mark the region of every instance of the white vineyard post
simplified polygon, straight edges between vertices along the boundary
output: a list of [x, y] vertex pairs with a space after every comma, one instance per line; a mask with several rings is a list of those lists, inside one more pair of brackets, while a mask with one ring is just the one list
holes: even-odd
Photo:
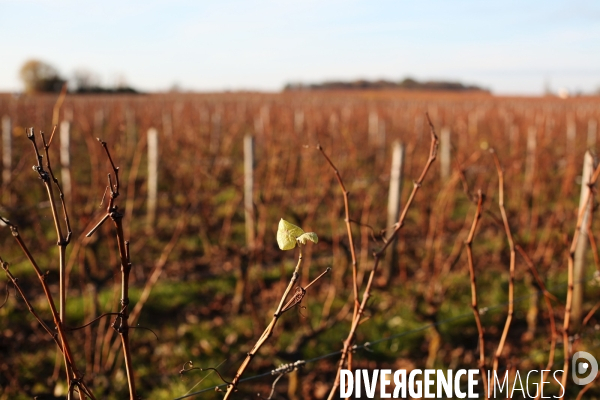
[[211, 119], [211, 125], [212, 125], [210, 133], [210, 141], [209, 148], [211, 153], [216, 155], [219, 150], [221, 131], [221, 115], [219, 111], [215, 110], [212, 114]]
[[173, 121], [172, 115], [170, 111], [164, 111], [162, 115], [162, 123], [164, 136], [168, 138], [172, 136], [173, 128]]
[[588, 243], [587, 229], [590, 216], [589, 201], [586, 200], [590, 194], [590, 189], [588, 185], [594, 169], [594, 158], [588, 150], [584, 157], [583, 170], [581, 180], [581, 188], [579, 210], [579, 215], [583, 212], [583, 218], [575, 251], [574, 260], [574, 274], [573, 278], [574, 282], [571, 319], [571, 324], [573, 331], [577, 330], [582, 321], [585, 271], [586, 262], [585, 255]]
[[535, 163], [537, 143], [537, 128], [533, 126], [528, 128], [527, 143], [526, 163], [525, 178], [525, 191], [530, 194], [532, 189], [533, 182], [535, 169]]
[[294, 128], [296, 135], [300, 135], [303, 131], [304, 127], [304, 112], [301, 110], [296, 110], [294, 114]]
[[254, 248], [255, 242], [255, 228], [254, 209], [253, 194], [254, 184], [253, 180], [254, 166], [254, 140], [252, 136], [246, 135], [244, 138], [244, 203], [245, 216], [246, 238], [247, 247], [251, 249]]
[[445, 183], [448, 179], [450, 175], [451, 155], [451, 132], [449, 127], [446, 126], [441, 129], [440, 136], [440, 174], [442, 183]]
[[60, 139], [60, 152], [61, 174], [61, 182], [66, 204], [71, 204], [72, 196], [72, 190], [70, 166], [70, 122], [67, 120], [63, 120], [60, 124], [60, 129], [59, 133]]
[[567, 120], [567, 127], [566, 131], [567, 141], [567, 152], [569, 152], [569, 149], [573, 149], [574, 143], [575, 145], [576, 133], [576, 124], [575, 120], [571, 115]]
[[149, 231], [152, 231], [154, 227], [156, 215], [157, 201], [158, 175], [158, 132], [154, 127], [147, 130], [148, 172], [148, 182], [147, 216], [147, 227]]
[[368, 142], [371, 147], [375, 146], [379, 144], [379, 118], [377, 112], [371, 110], [368, 117]]
[[[404, 146], [396, 140], [393, 144], [392, 164], [391, 166], [388, 202], [386, 232], [386, 239], [389, 239], [399, 218], [401, 194], [402, 190], [402, 175], [404, 160]], [[398, 240], [396, 235], [393, 243], [389, 245], [385, 258], [385, 268], [383, 278], [387, 283], [393, 271], [393, 267], [397, 258], [396, 255], [395, 241]]]
[[588, 149], [595, 149], [597, 141], [597, 120], [593, 119], [589, 119], [588, 124], [587, 145]]
[[5, 115], [2, 119], [2, 192], [5, 194], [3, 200], [7, 204], [11, 204], [11, 192], [9, 189], [12, 177], [12, 126], [10, 117]]

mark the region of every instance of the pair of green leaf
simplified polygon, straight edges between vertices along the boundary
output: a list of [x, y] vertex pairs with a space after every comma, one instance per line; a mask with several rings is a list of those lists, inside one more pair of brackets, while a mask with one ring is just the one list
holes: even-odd
[[277, 234], [277, 242], [281, 250], [289, 250], [295, 248], [296, 244], [299, 243], [305, 245], [308, 239], [314, 243], [318, 243], [318, 238], [315, 232], [309, 232], [305, 233], [301, 228], [282, 219], [280, 219]]

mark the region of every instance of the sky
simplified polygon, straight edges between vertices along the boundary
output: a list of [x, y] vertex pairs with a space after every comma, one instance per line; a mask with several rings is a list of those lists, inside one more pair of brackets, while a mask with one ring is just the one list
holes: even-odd
[[370, 1], [354, 0], [221, 0], [217, 1], [155, 0], [138, 1], [22, 0], [0, 0], [0, 91], [19, 91], [23, 89], [18, 70], [28, 59], [38, 59], [53, 65], [68, 80], [79, 68], [93, 72], [104, 86], [114, 86], [121, 82], [143, 91], [165, 91], [174, 88], [197, 91], [246, 90], [279, 91], [288, 82], [314, 83], [330, 80], [378, 79], [401, 80], [408, 77], [420, 80], [449, 80], [482, 86], [497, 94], [535, 95], [544, 93], [546, 86], [555, 92], [563, 88], [573, 92], [591, 93], [600, 90], [600, 2], [579, 0], [564, 1], [552, 0], [489, 1], [473, 0]]

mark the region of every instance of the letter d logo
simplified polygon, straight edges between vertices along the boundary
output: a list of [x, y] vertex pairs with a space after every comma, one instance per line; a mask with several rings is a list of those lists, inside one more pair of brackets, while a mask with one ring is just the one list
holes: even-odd
[[[575, 384], [580, 385], [586, 385], [594, 380], [598, 372], [598, 364], [596, 359], [589, 353], [583, 351], [579, 351], [574, 354], [572, 360], [571, 367], [572, 377]], [[586, 377], [580, 378], [577, 375], [589, 374]], [[585, 359], [585, 361], [580, 361], [581, 359]]]

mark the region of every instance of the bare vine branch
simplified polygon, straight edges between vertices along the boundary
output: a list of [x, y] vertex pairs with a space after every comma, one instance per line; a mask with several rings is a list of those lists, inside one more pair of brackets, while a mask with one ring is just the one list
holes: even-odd
[[[344, 342], [335, 380], [327, 400], [331, 400], [337, 396], [337, 389], [339, 388], [341, 371], [347, 363], [355, 337], [357, 328], [360, 324], [367, 304], [370, 297], [371, 289], [375, 275], [378, 269], [380, 259], [389, 245], [393, 242], [393, 238], [396, 236], [403, 225], [407, 214], [413, 202], [415, 197], [423, 182], [426, 175], [437, 156], [438, 140], [433, 124], [427, 115], [430, 128], [431, 142], [429, 156], [427, 161], [419, 177], [413, 184], [413, 188], [396, 225], [388, 240], [381, 249], [373, 254], [374, 260], [359, 308], [354, 314], [349, 333]], [[347, 193], [344, 189], [344, 200], [346, 205], [347, 199]], [[341, 178], [336, 168], [336, 176], [341, 183]]]
[[504, 205], [504, 174], [498, 157], [495, 151], [491, 150], [491, 151], [497, 171], [499, 183], [499, 206], [505, 231], [509, 246], [510, 253], [508, 306], [508, 313], [502, 335], [496, 351], [494, 355], [492, 371], [497, 371], [499, 359], [502, 354], [514, 313], [514, 289], [515, 267], [515, 261], [516, 255], [514, 242], [508, 219]]
[[484, 392], [488, 394], [488, 384], [485, 369], [485, 343], [484, 330], [481, 321], [481, 312], [478, 306], [476, 280], [472, 250], [472, 245], [476, 229], [482, 213], [482, 206], [485, 198], [480, 189], [477, 194], [477, 206], [471, 227], [467, 238], [465, 242], [470, 277], [471, 291], [471, 306], [477, 326], [479, 343], [479, 356], [478, 367], [481, 372], [483, 382]]

